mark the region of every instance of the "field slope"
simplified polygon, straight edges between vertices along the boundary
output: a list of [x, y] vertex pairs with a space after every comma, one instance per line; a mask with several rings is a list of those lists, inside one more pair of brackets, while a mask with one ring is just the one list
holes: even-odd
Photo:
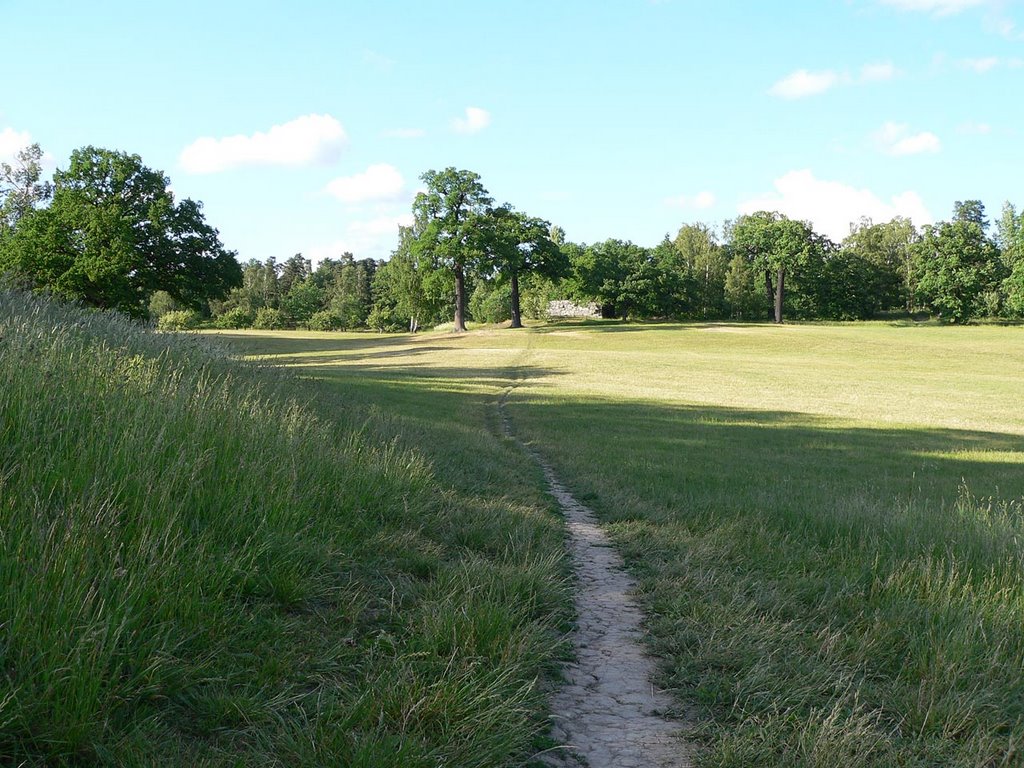
[[651, 643], [681, 707], [695, 705], [705, 766], [998, 766], [1024, 763], [1024, 466], [1024, 332], [1020, 328], [889, 325], [625, 325], [613, 323], [568, 323], [519, 331], [487, 330], [460, 336], [383, 337], [301, 334], [235, 334], [239, 349], [335, 383], [353, 398], [395, 412], [422, 414], [446, 392], [450, 419], [505, 389], [517, 432], [531, 441], [579, 496], [602, 516], [638, 578], [650, 616]]
[[569, 607], [561, 528], [529, 459], [490, 430], [491, 410], [463, 401], [451, 419], [443, 415], [449, 398], [435, 394], [439, 412], [384, 412], [346, 390], [233, 361], [202, 339], [152, 333], [112, 316], [64, 307], [16, 293], [0, 293], [0, 729], [0, 765], [173, 765], [520, 766], [542, 747], [544, 679], [560, 653]]

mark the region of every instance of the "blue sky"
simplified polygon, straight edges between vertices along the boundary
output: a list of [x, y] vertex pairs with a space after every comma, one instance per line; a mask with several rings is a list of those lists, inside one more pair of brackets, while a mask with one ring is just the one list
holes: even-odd
[[909, 215], [919, 224], [948, 217], [955, 199], [980, 198], [994, 219], [1005, 199], [1023, 205], [1024, 17], [1020, 0], [795, 0], [788, 2], [661, 0], [469, 2], [261, 2], [174, 2], [0, 0], [5, 75], [0, 95], [0, 160], [28, 141], [38, 141], [60, 168], [74, 148], [90, 144], [134, 153], [169, 176], [176, 195], [204, 201], [207, 219], [242, 260], [303, 253], [314, 260], [350, 249], [358, 257], [384, 257], [392, 250], [423, 171], [451, 166], [475, 170], [496, 199], [563, 226], [571, 240], [592, 242], [615, 236], [650, 246], [691, 220], [715, 223], [764, 207], [811, 220], [819, 231], [840, 239], [853, 219]]

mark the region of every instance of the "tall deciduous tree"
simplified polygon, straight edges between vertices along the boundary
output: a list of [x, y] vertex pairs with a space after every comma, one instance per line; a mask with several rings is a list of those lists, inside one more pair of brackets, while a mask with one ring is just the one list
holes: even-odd
[[912, 311], [916, 281], [912, 248], [918, 237], [917, 230], [909, 219], [895, 216], [890, 222], [875, 224], [869, 219], [863, 219], [851, 229], [850, 235], [841, 244], [844, 251], [877, 267], [873, 273], [877, 281], [867, 288], [881, 309], [886, 310], [901, 306], [908, 311]]
[[702, 319], [720, 317], [725, 314], [725, 287], [726, 277], [729, 270], [729, 261], [710, 226], [699, 222], [692, 224], [685, 224], [679, 230], [673, 242], [692, 279], [694, 297], [693, 315]]
[[53, 192], [52, 184], [42, 179], [42, 161], [43, 155], [40, 145], [36, 143], [19, 151], [13, 165], [6, 163], [0, 164], [0, 237], [14, 229], [19, 220], [50, 199]]
[[231, 287], [242, 284], [242, 271], [232, 252], [222, 246], [217, 231], [204, 221], [200, 204], [188, 199], [176, 204], [166, 176], [143, 165], [139, 156], [90, 147], [73, 151], [68, 169], [55, 172], [52, 205], [24, 215], [0, 256], [0, 268], [7, 268], [54, 292], [103, 308], [113, 308], [138, 316], [146, 315], [148, 299], [156, 290], [164, 290], [180, 303], [200, 309], [211, 298], [222, 298]]
[[925, 227], [922, 241], [916, 246], [920, 275], [918, 286], [919, 295], [929, 308], [953, 322], [963, 322], [991, 310], [989, 298], [998, 296], [1001, 282], [1006, 277], [997, 247], [985, 234], [984, 207], [975, 200], [964, 203], [957, 202], [953, 221]]
[[466, 302], [466, 272], [478, 263], [484, 254], [486, 228], [482, 224], [492, 200], [476, 173], [450, 167], [440, 171], [428, 171], [420, 177], [427, 189], [416, 196], [413, 205], [415, 239], [413, 243], [413, 253], [419, 257], [427, 257], [451, 272], [454, 279], [455, 308], [454, 317], [454, 331], [465, 332]]
[[520, 276], [529, 273], [536, 273], [551, 278], [561, 277], [568, 272], [568, 260], [557, 245], [549, 237], [552, 227], [549, 222], [514, 210], [507, 204], [491, 210], [488, 223], [487, 246], [490, 257], [490, 265], [497, 270], [499, 279], [508, 279], [510, 287], [511, 328], [522, 328], [522, 317], [520, 303]]
[[767, 299], [772, 308], [768, 318], [777, 323], [782, 323], [785, 291], [785, 276], [805, 251], [813, 246], [813, 231], [806, 223], [790, 219], [776, 212], [760, 211], [752, 214], [741, 216], [732, 226], [732, 247], [734, 252], [742, 254], [763, 277]]

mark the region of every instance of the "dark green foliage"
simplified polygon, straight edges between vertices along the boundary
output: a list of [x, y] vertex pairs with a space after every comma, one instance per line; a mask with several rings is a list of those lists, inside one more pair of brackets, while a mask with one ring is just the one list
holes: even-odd
[[150, 298], [148, 305], [148, 314], [151, 319], [157, 320], [165, 314], [172, 311], [182, 309], [181, 305], [168, 292], [160, 290], [155, 292]]
[[470, 315], [478, 322], [493, 324], [509, 321], [512, 317], [511, 310], [511, 286], [508, 282], [479, 281], [470, 299], [469, 304]]
[[913, 246], [919, 237], [910, 219], [897, 217], [886, 223], [875, 224], [869, 219], [864, 219], [852, 229], [851, 234], [843, 241], [842, 251], [874, 267], [864, 271], [869, 284], [863, 289], [870, 294], [874, 312], [903, 308], [909, 311], [913, 309], [916, 279], [913, 268]]
[[419, 193], [413, 203], [414, 224], [411, 250], [418, 263], [427, 262], [450, 273], [454, 284], [454, 323], [456, 331], [465, 331], [467, 290], [466, 286], [467, 274], [481, 263], [487, 248], [485, 218], [493, 201], [476, 173], [449, 167], [441, 171], [428, 171], [421, 176], [427, 190]]
[[316, 312], [320, 311], [324, 304], [324, 294], [314, 281], [307, 278], [293, 281], [281, 300], [281, 310], [294, 324], [305, 324]]
[[562, 250], [548, 237], [552, 227], [550, 222], [513, 210], [508, 204], [489, 210], [482, 223], [485, 250], [484, 265], [486, 270], [497, 272], [497, 280], [509, 283], [508, 297], [511, 327], [518, 328], [522, 326], [522, 316], [520, 279], [529, 273], [553, 279], [565, 277], [569, 271], [569, 262]]
[[321, 310], [313, 314], [307, 321], [306, 326], [308, 329], [318, 331], [335, 331], [345, 329], [345, 324], [344, 319], [337, 311], [331, 310]]
[[370, 327], [380, 330], [414, 330], [439, 324], [449, 310], [454, 289], [454, 279], [450, 270], [441, 267], [431, 253], [424, 253], [414, 248], [415, 238], [412, 228], [401, 227], [399, 233], [399, 244], [389, 260], [376, 271], [372, 283], [373, 304], [368, 321]]
[[992, 296], [998, 297], [1001, 284], [1006, 276], [997, 247], [985, 234], [984, 208], [976, 200], [957, 204], [955, 221], [925, 227], [921, 241], [914, 246], [918, 273], [917, 294], [922, 303], [943, 318], [955, 322], [962, 322], [998, 309], [998, 298], [994, 308]]
[[24, 212], [0, 253], [0, 268], [25, 276], [37, 287], [102, 308], [112, 308], [137, 316], [145, 316], [150, 295], [162, 289], [184, 305], [201, 310], [211, 298], [222, 298], [230, 288], [241, 283], [242, 273], [233, 253], [224, 249], [215, 230], [204, 221], [200, 204], [188, 199], [175, 203], [166, 176], [143, 165], [139, 156], [90, 147], [73, 151], [68, 168], [54, 173], [53, 199], [48, 207]]
[[235, 307], [228, 310], [216, 318], [216, 325], [221, 328], [228, 329], [238, 329], [251, 327], [255, 319], [255, 313], [243, 307]]
[[201, 322], [201, 318], [198, 313], [193, 310], [187, 309], [168, 311], [160, 315], [156, 324], [158, 329], [164, 331], [175, 331], [190, 330], [199, 327]]
[[721, 318], [726, 316], [729, 305], [726, 298], [726, 277], [730, 268], [728, 255], [718, 242], [711, 228], [702, 223], [684, 225], [678, 232], [673, 244], [681, 262], [680, 269], [688, 275], [691, 286], [690, 303], [684, 316], [705, 319]]
[[276, 330], [283, 329], [288, 327], [288, 322], [284, 313], [280, 310], [268, 307], [263, 307], [256, 312], [252, 325], [253, 328], [265, 330]]

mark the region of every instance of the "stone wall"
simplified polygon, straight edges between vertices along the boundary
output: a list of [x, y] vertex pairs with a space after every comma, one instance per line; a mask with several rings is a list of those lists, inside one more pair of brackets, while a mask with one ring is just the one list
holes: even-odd
[[568, 300], [555, 300], [548, 303], [548, 316], [552, 318], [601, 318], [600, 307], [595, 303], [591, 303], [584, 305], [577, 304]]

